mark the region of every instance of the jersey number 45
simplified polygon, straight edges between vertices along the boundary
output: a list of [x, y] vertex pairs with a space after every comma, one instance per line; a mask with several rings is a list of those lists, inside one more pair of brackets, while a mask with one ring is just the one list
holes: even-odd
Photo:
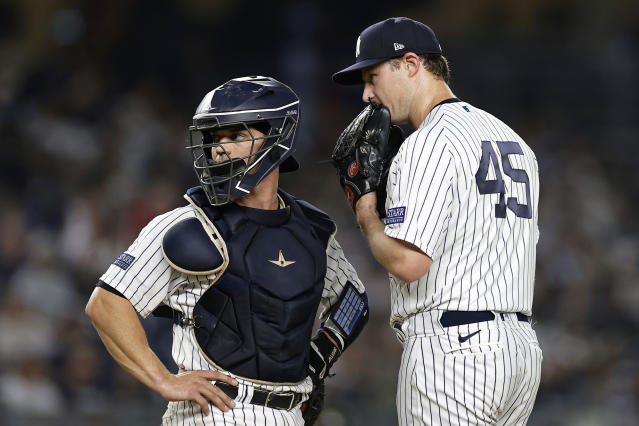
[[[511, 141], [497, 141], [496, 143], [501, 156], [501, 162], [503, 166], [503, 172], [500, 169], [500, 165], [492, 145], [489, 141], [482, 141], [482, 153], [479, 166], [475, 176], [476, 181], [480, 194], [500, 194], [499, 203], [495, 205], [495, 217], [500, 218], [505, 218], [507, 213], [506, 208], [510, 209], [518, 217], [530, 219], [532, 216], [532, 209], [530, 205], [530, 188], [529, 177], [525, 170], [513, 168], [509, 159], [509, 155], [524, 155], [519, 143]], [[506, 200], [505, 187], [502, 173], [504, 173], [511, 178], [513, 182], [525, 183], [526, 200], [524, 204], [520, 204], [516, 197], [508, 197]], [[489, 164], [492, 163], [495, 174], [495, 180], [488, 180]]]

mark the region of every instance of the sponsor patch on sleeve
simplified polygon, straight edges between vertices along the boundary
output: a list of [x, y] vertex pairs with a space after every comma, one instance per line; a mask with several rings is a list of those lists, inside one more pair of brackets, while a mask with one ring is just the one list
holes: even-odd
[[403, 207], [390, 208], [387, 213], [387, 217], [383, 220], [386, 225], [390, 224], [403, 223], [404, 221], [406, 207], [402, 206]]
[[128, 269], [128, 267], [132, 264], [135, 259], [135, 257], [125, 252], [124, 252], [115, 260], [114, 260], [112, 264], [117, 266], [124, 270]]

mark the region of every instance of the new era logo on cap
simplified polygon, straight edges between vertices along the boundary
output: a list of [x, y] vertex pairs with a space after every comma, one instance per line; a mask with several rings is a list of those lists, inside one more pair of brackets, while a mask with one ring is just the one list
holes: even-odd
[[430, 53], [441, 54], [442, 52], [440, 45], [432, 29], [420, 22], [404, 17], [390, 18], [372, 25], [365, 29], [359, 36], [356, 43], [356, 63], [334, 74], [332, 79], [339, 84], [355, 84], [362, 83], [361, 76], [361, 70], [393, 58], [401, 56], [407, 52], [413, 52], [417, 54], [426, 54]]

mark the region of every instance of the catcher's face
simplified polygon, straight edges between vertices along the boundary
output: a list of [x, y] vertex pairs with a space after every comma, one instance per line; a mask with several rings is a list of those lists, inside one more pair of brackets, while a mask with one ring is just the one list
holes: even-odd
[[[234, 159], [242, 159], [248, 166], [255, 163], [257, 154], [263, 143], [265, 134], [256, 129], [251, 127], [247, 128], [240, 126], [217, 129], [211, 132], [213, 143], [211, 155], [214, 162], [220, 163]], [[255, 173], [257, 167], [253, 167], [249, 169], [248, 173]]]
[[381, 104], [387, 107], [391, 114], [391, 121], [395, 124], [404, 124], [408, 123], [409, 117], [409, 111], [412, 89], [409, 87], [406, 74], [401, 66], [395, 69], [389, 60], [377, 65], [362, 70], [362, 79], [364, 83], [362, 98], [364, 102], [372, 102]]

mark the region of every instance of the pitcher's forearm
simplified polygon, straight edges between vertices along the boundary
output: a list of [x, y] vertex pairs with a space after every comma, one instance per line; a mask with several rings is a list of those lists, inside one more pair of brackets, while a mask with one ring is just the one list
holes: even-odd
[[432, 263], [431, 259], [416, 246], [404, 241], [390, 237], [385, 234], [385, 225], [380, 219], [375, 208], [376, 199], [372, 197], [366, 198], [368, 193], [359, 200], [357, 207], [357, 220], [364, 236], [368, 242], [374, 257], [386, 270], [405, 282], [412, 282], [417, 280], [427, 273]]

